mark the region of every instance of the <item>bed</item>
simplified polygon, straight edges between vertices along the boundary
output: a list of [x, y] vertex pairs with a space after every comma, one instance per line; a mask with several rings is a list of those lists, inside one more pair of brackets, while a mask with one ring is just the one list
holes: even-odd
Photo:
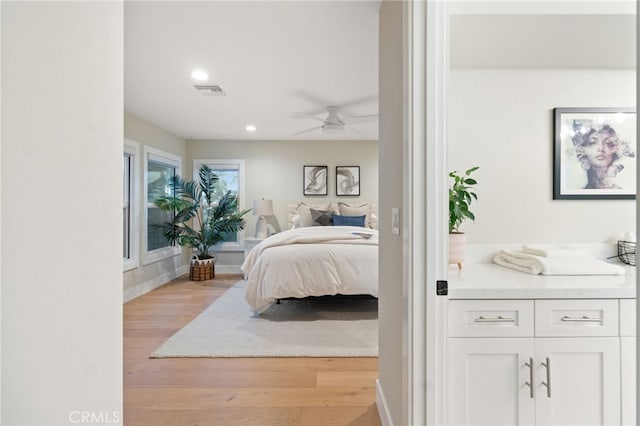
[[[374, 228], [376, 218], [370, 209], [367, 215], [367, 226], [302, 226], [296, 222], [297, 211], [289, 206], [290, 225], [292, 229], [270, 236], [259, 244], [248, 254], [242, 267], [247, 279], [246, 301], [254, 311], [261, 312], [280, 299], [333, 295], [363, 295], [378, 296], [378, 232]], [[346, 209], [338, 210], [337, 206], [332, 211], [340, 213], [351, 211]], [[299, 205], [298, 210], [308, 207]], [[302, 219], [302, 225], [309, 223]]]

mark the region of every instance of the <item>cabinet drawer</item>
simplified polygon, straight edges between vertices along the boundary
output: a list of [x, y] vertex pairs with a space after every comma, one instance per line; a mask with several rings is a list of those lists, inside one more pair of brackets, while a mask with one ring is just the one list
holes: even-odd
[[566, 336], [618, 336], [618, 300], [535, 300], [535, 335], [547, 337]]
[[620, 336], [636, 336], [636, 299], [620, 299]]
[[449, 336], [454, 337], [533, 337], [534, 325], [534, 304], [532, 300], [450, 300], [448, 310], [448, 320]]

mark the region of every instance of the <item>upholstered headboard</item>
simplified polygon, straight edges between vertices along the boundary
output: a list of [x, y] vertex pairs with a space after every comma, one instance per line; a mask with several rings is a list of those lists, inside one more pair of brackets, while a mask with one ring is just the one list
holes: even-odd
[[317, 203], [313, 204], [305, 202], [291, 203], [287, 204], [287, 229], [291, 229], [293, 225], [293, 217], [299, 214], [300, 205], [303, 204], [312, 209], [325, 209], [328, 203], [331, 209], [337, 214], [339, 214], [339, 203], [343, 203], [349, 206], [358, 207], [368, 204], [370, 208], [368, 214], [368, 226], [373, 229], [378, 229], [377, 205], [375, 203], [353, 202], [349, 203], [340, 201], [331, 201], [333, 202]]

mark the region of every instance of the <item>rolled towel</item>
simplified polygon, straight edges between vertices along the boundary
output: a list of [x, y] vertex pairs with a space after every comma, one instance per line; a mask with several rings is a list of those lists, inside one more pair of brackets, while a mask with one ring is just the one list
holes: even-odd
[[586, 253], [581, 249], [579, 249], [574, 246], [564, 244], [534, 245], [526, 244], [522, 246], [522, 251], [529, 254], [543, 257], [566, 258], [579, 258], [586, 257]]
[[533, 255], [521, 251], [509, 250], [501, 250], [493, 259], [496, 264], [520, 271], [532, 274], [553, 275], [623, 275], [627, 271], [621, 266], [609, 263], [593, 258], [584, 257], [580, 258], [561, 258], [545, 257]]

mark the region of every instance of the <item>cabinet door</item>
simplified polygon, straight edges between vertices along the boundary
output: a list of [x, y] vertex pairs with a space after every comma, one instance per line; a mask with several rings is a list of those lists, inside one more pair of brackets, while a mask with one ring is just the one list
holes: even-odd
[[584, 426], [593, 425], [620, 425], [620, 363], [618, 338], [538, 338], [536, 342], [535, 370], [536, 422], [540, 425]]
[[622, 391], [621, 398], [622, 402], [621, 406], [622, 410], [622, 425], [636, 425], [636, 337], [621, 337], [621, 387]]
[[447, 425], [489, 425], [493, 426], [504, 425], [533, 425], [535, 411], [531, 388], [526, 383], [530, 381], [531, 371], [527, 365], [533, 353], [533, 338], [449, 338], [447, 374]]

